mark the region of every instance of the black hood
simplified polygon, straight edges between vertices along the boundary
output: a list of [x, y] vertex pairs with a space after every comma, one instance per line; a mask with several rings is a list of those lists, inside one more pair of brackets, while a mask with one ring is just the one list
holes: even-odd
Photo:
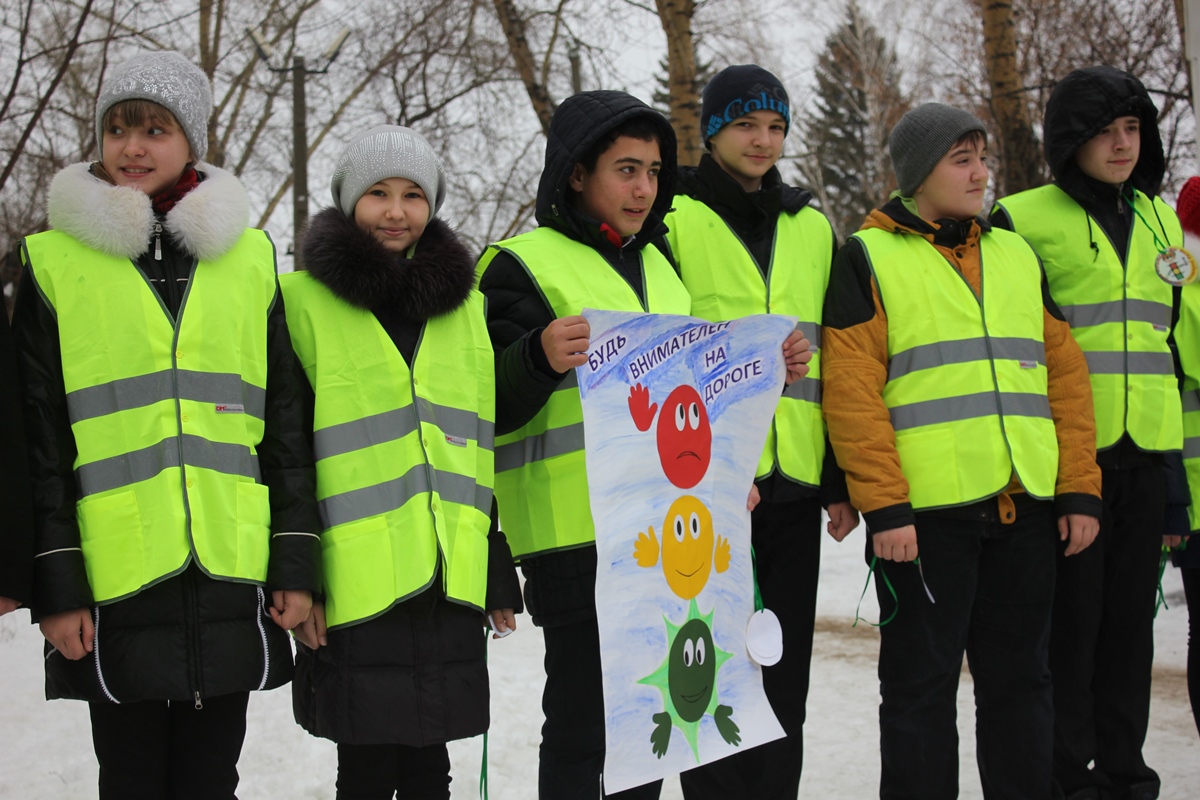
[[1047, 104], [1044, 119], [1044, 146], [1046, 158], [1056, 181], [1070, 180], [1078, 169], [1073, 157], [1077, 150], [1113, 120], [1122, 116], [1137, 116], [1141, 121], [1140, 153], [1130, 181], [1139, 191], [1152, 196], [1158, 193], [1165, 171], [1165, 159], [1157, 122], [1158, 111], [1143, 84], [1134, 76], [1110, 66], [1095, 66], [1073, 71], [1056, 85]]
[[586, 223], [570, 199], [568, 180], [575, 166], [594, 143], [620, 124], [634, 117], [644, 117], [657, 125], [660, 130], [662, 168], [659, 174], [657, 196], [636, 241], [645, 243], [666, 231], [662, 221], [672, 204], [676, 177], [676, 138], [672, 127], [662, 114], [627, 93], [601, 90], [580, 93], [566, 99], [556, 110], [551, 122], [547, 142], [544, 169], [539, 183], [536, 207], [536, 218], [539, 224], [552, 227], [573, 238], [587, 240], [593, 236], [585, 230]]

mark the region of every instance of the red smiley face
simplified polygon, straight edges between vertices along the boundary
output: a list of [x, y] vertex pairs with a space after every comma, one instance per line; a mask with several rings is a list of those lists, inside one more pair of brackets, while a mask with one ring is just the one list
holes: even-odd
[[684, 385], [675, 388], [667, 398], [659, 415], [657, 434], [657, 445], [663, 470], [670, 482], [681, 488], [692, 488], [704, 477], [710, 462], [712, 433], [706, 409], [698, 392], [692, 386]]

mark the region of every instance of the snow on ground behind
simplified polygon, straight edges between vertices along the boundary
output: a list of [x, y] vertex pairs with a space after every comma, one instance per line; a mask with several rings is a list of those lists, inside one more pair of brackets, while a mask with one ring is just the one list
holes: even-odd
[[[821, 583], [806, 731], [805, 765], [800, 797], [863, 798], [878, 796], [878, 685], [875, 671], [878, 646], [878, 631], [864, 623], [850, 627], [867, 572], [862, 556], [862, 529], [839, 545], [826, 538], [823, 545]], [[97, 770], [91, 744], [86, 705], [80, 702], [42, 700], [41, 638], [22, 611], [0, 620], [0, 800], [95, 799]], [[526, 800], [536, 797], [537, 750], [540, 739], [543, 643], [540, 632], [522, 615], [516, 635], [489, 645], [492, 680], [492, 728], [489, 740], [489, 794], [492, 800]], [[240, 764], [242, 800], [333, 798], [336, 767], [335, 745], [306, 735], [292, 720], [289, 688], [252, 695], [246, 744]], [[1163, 800], [1190, 800], [1200, 794], [1200, 740], [1190, 714], [1184, 675], [1187, 613], [1177, 571], [1169, 567], [1163, 582], [1169, 607], [1156, 621], [1155, 686], [1146, 758], [1164, 780]], [[964, 671], [959, 696], [962, 800], [979, 800], [982, 796], [974, 760], [973, 705], [969, 672]], [[454, 800], [477, 798], [482, 739], [451, 744]], [[879, 618], [873, 588], [863, 601], [861, 614], [870, 621]], [[662, 800], [681, 799], [677, 779], [665, 783]]]

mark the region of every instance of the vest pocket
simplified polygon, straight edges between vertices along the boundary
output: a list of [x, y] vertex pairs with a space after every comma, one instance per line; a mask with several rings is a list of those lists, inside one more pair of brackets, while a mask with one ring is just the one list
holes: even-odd
[[[930, 429], [910, 432], [897, 432], [896, 445], [904, 475], [910, 485], [909, 498], [914, 509], [928, 508], [959, 504], [970, 498], [963, 498], [955, 437], [952, 432], [944, 429]], [[972, 465], [977, 469], [987, 469], [987, 464]]]
[[137, 590], [152, 576], [145, 575], [143, 526], [136, 494], [133, 490], [123, 490], [113, 494], [90, 496], [77, 502], [77, 520], [80, 528], [81, 542], [88, 579], [96, 602], [102, 602], [123, 596]]
[[270, 507], [268, 486], [243, 480], [237, 484], [237, 550], [235, 576], [265, 581], [270, 547]]
[[397, 577], [391, 537], [385, 515], [380, 515], [362, 520], [327, 531], [322, 538], [322, 542], [328, 625], [338, 625], [366, 618], [383, 611], [396, 597], [395, 586]]

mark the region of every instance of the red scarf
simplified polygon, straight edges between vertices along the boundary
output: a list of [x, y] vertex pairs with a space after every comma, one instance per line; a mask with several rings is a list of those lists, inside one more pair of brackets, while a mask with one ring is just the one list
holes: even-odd
[[199, 185], [199, 176], [194, 167], [188, 167], [182, 174], [175, 186], [160, 193], [151, 199], [153, 210], [156, 215], [165, 215], [174, 208], [176, 203]]

